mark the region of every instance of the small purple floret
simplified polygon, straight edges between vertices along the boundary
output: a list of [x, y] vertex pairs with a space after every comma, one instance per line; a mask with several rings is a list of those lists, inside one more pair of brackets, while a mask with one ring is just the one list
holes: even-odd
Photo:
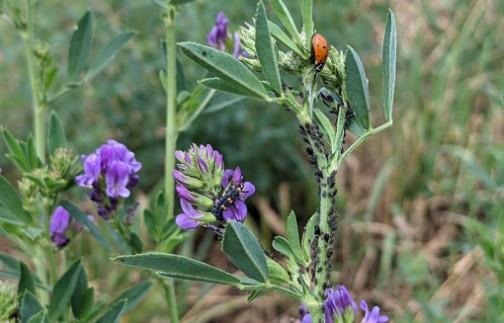
[[384, 315], [380, 315], [380, 307], [378, 306], [374, 306], [369, 312], [369, 308], [367, 302], [363, 299], [360, 303], [360, 307], [364, 312], [364, 317], [361, 322], [362, 323], [384, 323], [389, 322], [389, 317]]
[[69, 213], [64, 207], [58, 206], [53, 213], [50, 220], [50, 234], [52, 242], [54, 243], [56, 247], [61, 248], [65, 247], [70, 241], [67, 235], [71, 225], [71, 217]]

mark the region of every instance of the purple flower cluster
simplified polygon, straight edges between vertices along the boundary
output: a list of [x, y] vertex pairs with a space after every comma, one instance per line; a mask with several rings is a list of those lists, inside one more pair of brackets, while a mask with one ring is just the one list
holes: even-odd
[[325, 317], [326, 323], [333, 323], [334, 316], [343, 317], [346, 311], [351, 310], [355, 313], [357, 309], [356, 303], [352, 299], [350, 293], [346, 287], [342, 285], [338, 285], [334, 288], [326, 289], [325, 294], [325, 303], [324, 301], [325, 309]]
[[176, 222], [179, 227], [186, 230], [192, 230], [203, 224], [210, 224], [218, 220], [221, 224], [228, 221], [236, 221], [243, 222], [248, 214], [245, 200], [255, 193], [255, 188], [253, 184], [244, 180], [240, 168], [224, 170], [223, 156], [210, 145], [198, 145], [193, 144], [188, 151], [177, 151], [176, 156], [178, 163], [173, 173], [176, 182], [176, 191], [180, 199], [182, 213], [177, 216]]
[[[358, 312], [357, 305], [353, 300], [350, 293], [346, 287], [341, 285], [339, 285], [334, 288], [330, 288], [325, 291], [324, 311], [325, 323], [329, 323], [340, 322], [349, 323], [354, 321], [354, 315]], [[380, 306], [374, 306], [370, 312], [367, 301], [363, 300], [359, 304], [364, 316], [360, 323], [385, 323], [389, 321], [388, 317], [384, 315], [380, 315]], [[305, 306], [301, 306], [300, 311], [301, 323], [313, 323], [311, 314], [306, 310]]]
[[135, 158], [134, 153], [128, 150], [125, 145], [114, 140], [108, 140], [107, 143], [102, 145], [93, 153], [83, 157], [83, 165], [84, 173], [76, 177], [76, 181], [79, 186], [91, 189], [89, 198], [98, 204], [98, 212], [101, 217], [108, 220], [116, 210], [120, 199], [129, 197], [130, 193], [130, 189], [137, 185], [139, 180], [138, 173], [142, 166]]
[[[207, 36], [207, 41], [209, 45], [213, 47], [222, 51], [226, 51], [228, 42], [228, 28], [229, 20], [222, 11], [217, 14], [215, 24], [210, 31]], [[233, 55], [237, 58], [244, 55], [244, 51], [241, 49], [239, 32], [235, 32], [233, 35], [233, 46], [232, 51]]]

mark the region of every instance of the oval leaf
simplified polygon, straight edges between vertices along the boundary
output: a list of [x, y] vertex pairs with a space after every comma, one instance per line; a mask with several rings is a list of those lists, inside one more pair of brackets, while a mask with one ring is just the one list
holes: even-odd
[[22, 300], [21, 301], [21, 308], [20, 312], [21, 316], [21, 322], [25, 323], [27, 322], [33, 317], [39, 313], [39, 312], [44, 310], [44, 308], [30, 291], [26, 291], [23, 296]]
[[293, 39], [294, 38], [301, 46], [302, 42], [293, 18], [288, 9], [282, 0], [271, 0], [271, 5], [274, 12], [277, 18], [278, 18]]
[[264, 282], [267, 280], [268, 274], [266, 259], [263, 250], [258, 241], [248, 228], [242, 224], [237, 222], [232, 221], [227, 224], [222, 243], [222, 249], [230, 259], [236, 267], [243, 271], [247, 276], [260, 282]]
[[270, 30], [272, 36], [278, 41], [289, 49], [291, 50], [299, 56], [304, 57], [303, 53], [290, 37], [277, 25], [274, 23], [270, 21], [268, 21], [269, 30]]
[[351, 107], [355, 114], [357, 120], [364, 129], [370, 129], [369, 114], [369, 98], [368, 81], [361, 60], [359, 56], [352, 47], [348, 46], [345, 59], [346, 85], [346, 90]]
[[313, 13], [313, 0], [301, 0], [301, 8], [303, 23], [303, 27], [306, 37], [306, 44], [307, 48], [311, 48], [311, 36], [312, 36], [314, 32]]
[[257, 77], [238, 60], [231, 55], [208, 46], [203, 45], [191, 42], [183, 42], [178, 44], [187, 56], [216, 76], [228, 83], [233, 84], [235, 83], [241, 87], [249, 88], [249, 90], [257, 96], [263, 98], [268, 98], [266, 90]]
[[14, 216], [23, 222], [30, 222], [30, 216], [23, 210], [22, 203], [14, 188], [10, 184], [4, 176], [0, 176], [0, 205], [7, 210], [10, 211], [9, 215]]
[[73, 294], [78, 281], [81, 270], [83, 270], [81, 266], [80, 261], [76, 261], [63, 275], [56, 283], [53, 289], [50, 302], [49, 309], [49, 315], [52, 320], [56, 320], [67, 311]]
[[108, 64], [114, 59], [117, 54], [128, 42], [132, 37], [137, 34], [134, 32], [125, 32], [121, 34], [112, 39], [112, 40], [92, 61], [89, 72], [86, 76], [87, 81], [92, 78], [97, 74]]
[[66, 138], [63, 126], [57, 114], [53, 111], [50, 118], [48, 138], [49, 154], [53, 154], [57, 148], [64, 148], [66, 145]]
[[336, 148], [336, 131], [333, 126], [330, 120], [321, 110], [315, 108], [314, 112], [317, 119], [327, 137], [329, 141], [331, 146], [331, 150], [334, 151]]
[[258, 4], [256, 18], [256, 34], [255, 45], [258, 58], [262, 66], [263, 73], [269, 82], [272, 89], [280, 96], [282, 92], [282, 87], [280, 77], [280, 73], [278, 68], [277, 57], [274, 43], [271, 36], [268, 24], [268, 20], [265, 7], [262, 1], [259, 1]]
[[28, 268], [24, 263], [20, 263], [20, 269], [19, 267], [20, 275], [20, 276], [18, 284], [18, 294], [19, 296], [23, 295], [27, 291], [31, 293], [35, 294], [35, 282], [34, 278], [32, 274]]
[[93, 15], [88, 11], [81, 19], [78, 24], [78, 27], [72, 35], [68, 57], [68, 74], [71, 79], [75, 78], [85, 67], [91, 52], [93, 33]]
[[180, 279], [189, 280], [200, 281], [223, 284], [237, 285], [241, 282], [238, 278], [220, 269], [199, 261], [186, 257], [174, 254], [154, 253], [146, 253], [142, 254], [127, 256], [120, 256], [113, 259], [124, 265], [155, 271], [164, 276]]
[[394, 13], [389, 9], [385, 31], [384, 39], [383, 56], [384, 87], [384, 111], [385, 119], [388, 121], [392, 119], [393, 106], [395, 86], [396, 70], [396, 60], [397, 38], [396, 23]]

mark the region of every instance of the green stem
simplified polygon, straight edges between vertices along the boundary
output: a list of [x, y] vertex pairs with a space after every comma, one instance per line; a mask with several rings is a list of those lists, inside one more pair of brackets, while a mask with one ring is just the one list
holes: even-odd
[[170, 322], [171, 323], [177, 323], [181, 320], [179, 320], [178, 309], [176, 298], [175, 288], [174, 283], [172, 279], [165, 279], [161, 281], [163, 288], [168, 305], [169, 310]]
[[[175, 9], [171, 5], [164, 19], [165, 23], [166, 57], [166, 66], [167, 70], [166, 77], [166, 93], [167, 97], [166, 102], [166, 126], [165, 149], [165, 194], [167, 201], [168, 209], [167, 220], [173, 217], [174, 193], [174, 179], [172, 173], [175, 166], [175, 153], [178, 134], [176, 115], [176, 99], [177, 95], [176, 80], [176, 32]], [[171, 2], [168, 0], [168, 6]]]
[[191, 123], [198, 117], [214, 96], [216, 92], [217, 91], [213, 89], [209, 91], [205, 97], [200, 103], [197, 108], [192, 114], [184, 123], [184, 124], [180, 126], [180, 131], [182, 131], [186, 130]]
[[[176, 103], [177, 91], [176, 82], [177, 78], [176, 71], [176, 31], [175, 8], [170, 4], [171, 0], [166, 0], [169, 7], [164, 18], [165, 27], [166, 55], [166, 99], [166, 126], [165, 149], [165, 194], [168, 207], [167, 216], [167, 220], [173, 218], [174, 206], [174, 180], [172, 173], [175, 166], [175, 152], [178, 133], [176, 118]], [[179, 317], [174, 283], [170, 278], [162, 282], [169, 309], [170, 323], [179, 323]]]
[[33, 133], [36, 151], [39, 158], [43, 161], [45, 160], [45, 129], [44, 125], [45, 115], [45, 110], [44, 106], [40, 101], [38, 97], [39, 90], [33, 58], [32, 37], [32, 29], [30, 3], [29, 0], [26, 4], [27, 8], [27, 30], [21, 33], [23, 41], [25, 57], [27, 65], [31, 90], [33, 119]]

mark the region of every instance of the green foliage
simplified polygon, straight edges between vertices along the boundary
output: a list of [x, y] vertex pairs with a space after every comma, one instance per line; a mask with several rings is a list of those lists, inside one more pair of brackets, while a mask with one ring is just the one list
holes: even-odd
[[346, 94], [360, 126], [365, 129], [369, 129], [371, 125], [370, 124], [369, 112], [370, 108], [369, 97], [368, 80], [366, 76], [362, 62], [359, 56], [352, 47], [348, 46], [346, 53], [345, 66], [346, 80], [345, 78]]
[[49, 154], [53, 155], [56, 151], [57, 148], [65, 148], [67, 145], [65, 133], [60, 119], [57, 114], [53, 111], [51, 114], [50, 118], [48, 134], [48, 150]]
[[222, 249], [230, 259], [233, 264], [241, 270], [249, 277], [259, 282], [263, 282], [267, 281], [268, 275], [268, 270], [264, 253], [261, 246], [255, 237], [246, 226], [240, 223], [231, 221], [227, 225], [222, 243]]
[[72, 36], [68, 56], [68, 74], [70, 79], [74, 79], [78, 77], [79, 73], [84, 69], [91, 53], [93, 36], [93, 16], [91, 12], [86, 12], [79, 22], [76, 30]]
[[49, 316], [51, 320], [55, 320], [66, 313], [68, 309], [69, 304], [71, 303], [71, 299], [76, 287], [79, 280], [81, 271], [84, 271], [79, 261], [75, 261], [69, 268], [59, 279], [56, 283], [54, 287], [52, 292], [51, 297], [49, 308]]
[[178, 45], [183, 49], [184, 53], [197, 62], [197, 63], [206, 68], [225, 83], [228, 83], [231, 87], [238, 88], [245, 93], [248, 93], [248, 96], [260, 98], [267, 98], [268, 96], [266, 90], [257, 77], [240, 62], [231, 55], [207, 46], [189, 42], [183, 42]]
[[21, 322], [28, 322], [37, 315], [40, 311], [45, 311], [44, 307], [40, 304], [34, 295], [29, 291], [25, 291], [22, 297], [20, 310]]
[[266, 10], [262, 1], [259, 1], [258, 4], [256, 18], [256, 34], [255, 45], [258, 58], [263, 68], [263, 72], [271, 87], [278, 96], [282, 96], [282, 87], [277, 59], [277, 53], [275, 45], [271, 37]]
[[387, 120], [392, 120], [392, 112], [395, 87], [396, 67], [397, 35], [395, 17], [393, 12], [389, 10], [385, 31], [383, 47], [383, 62], [384, 84], [384, 103], [383, 103], [385, 119]]
[[120, 256], [113, 259], [122, 264], [129, 266], [146, 269], [154, 271], [163, 276], [187, 280], [201, 281], [233, 285], [239, 284], [240, 280], [236, 277], [217, 268], [196, 260], [186, 257], [172, 254], [152, 253], [143, 254], [128, 256]]

